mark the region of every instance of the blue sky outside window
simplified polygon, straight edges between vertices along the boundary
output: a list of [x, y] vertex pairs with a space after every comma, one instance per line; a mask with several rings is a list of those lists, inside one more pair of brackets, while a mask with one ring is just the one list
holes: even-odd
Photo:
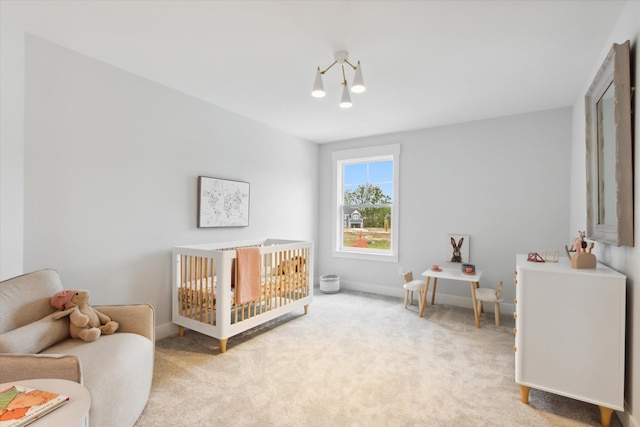
[[354, 191], [359, 185], [363, 185], [367, 183], [380, 188], [384, 194], [389, 196], [393, 201], [393, 161], [378, 161], [380, 162], [357, 163], [344, 165], [343, 181], [344, 191]]

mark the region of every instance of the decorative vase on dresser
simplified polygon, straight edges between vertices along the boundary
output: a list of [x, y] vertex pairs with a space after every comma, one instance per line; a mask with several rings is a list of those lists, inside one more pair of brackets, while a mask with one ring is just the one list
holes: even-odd
[[602, 426], [609, 427], [613, 410], [624, 410], [625, 326], [625, 298], [626, 276], [600, 263], [593, 269], [572, 269], [569, 259], [561, 258], [556, 262], [529, 262], [526, 255], [517, 255], [516, 259], [515, 342], [515, 380], [521, 386], [522, 403], [528, 403], [530, 387], [594, 404], [599, 406]]

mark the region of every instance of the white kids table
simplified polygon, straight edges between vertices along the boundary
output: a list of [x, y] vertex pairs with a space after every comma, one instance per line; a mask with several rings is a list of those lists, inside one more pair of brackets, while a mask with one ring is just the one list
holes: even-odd
[[433, 282], [432, 305], [434, 304], [437, 284], [438, 279], [447, 279], [457, 281], [469, 282], [470, 284], [473, 307], [476, 327], [480, 329], [480, 322], [475, 290], [479, 287], [479, 283], [482, 273], [481, 271], [476, 271], [475, 274], [467, 274], [462, 272], [460, 268], [442, 268], [439, 270], [435, 270], [429, 269], [423, 272], [422, 276], [426, 277], [425, 287], [419, 306], [419, 316], [422, 317], [426, 304], [426, 296], [428, 291], [431, 278], [435, 279]]

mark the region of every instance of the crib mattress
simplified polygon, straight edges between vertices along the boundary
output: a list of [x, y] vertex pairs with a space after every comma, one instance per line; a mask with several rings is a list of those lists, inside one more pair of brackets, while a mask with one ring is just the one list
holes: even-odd
[[[184, 282], [178, 289], [178, 297], [182, 304], [182, 309], [187, 309], [195, 306], [202, 307], [206, 306], [209, 309], [213, 309], [215, 305], [217, 286], [217, 281], [214, 276], [213, 284], [211, 278], [207, 278], [206, 282], [203, 286], [201, 279], [188, 282]], [[292, 289], [288, 286], [292, 284], [302, 285], [307, 275], [303, 272], [279, 276], [274, 276], [273, 279], [262, 282], [261, 287], [261, 295], [260, 299], [254, 302], [264, 301], [270, 298], [277, 298], [281, 297], [281, 290], [294, 293], [304, 289]], [[231, 292], [231, 299], [232, 307], [235, 306], [235, 294], [233, 286]]]

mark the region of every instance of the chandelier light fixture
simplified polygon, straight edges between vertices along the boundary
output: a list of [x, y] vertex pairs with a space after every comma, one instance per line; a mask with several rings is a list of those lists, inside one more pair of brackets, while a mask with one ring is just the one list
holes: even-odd
[[316, 74], [315, 82], [313, 87], [312, 96], [318, 98], [324, 97], [326, 93], [323, 86], [322, 75], [323, 75], [336, 64], [340, 64], [342, 71], [342, 97], [339, 105], [343, 108], [350, 108], [352, 105], [345, 73], [345, 65], [351, 67], [355, 72], [354, 79], [350, 91], [354, 93], [363, 93], [366, 89], [363, 79], [360, 61], [358, 61], [356, 67], [348, 61], [348, 52], [344, 51], [338, 51], [334, 53], [334, 62], [325, 69], [321, 71], [320, 67], [318, 66]]

